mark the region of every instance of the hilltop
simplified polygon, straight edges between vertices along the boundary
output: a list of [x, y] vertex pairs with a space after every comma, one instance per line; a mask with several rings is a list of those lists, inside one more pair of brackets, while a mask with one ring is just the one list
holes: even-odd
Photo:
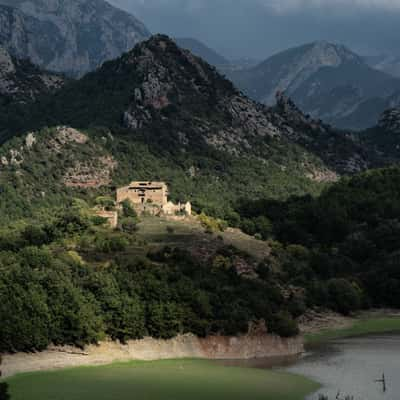
[[[333, 163], [328, 165], [318, 156], [292, 142], [287, 134], [291, 122], [276, 114], [281, 126], [274, 122], [274, 113], [242, 95], [210, 65], [178, 46], [166, 36], [155, 36], [114, 61], [105, 63], [101, 68], [77, 81], [72, 81], [55, 93], [32, 104], [11, 109], [3, 117], [0, 125], [7, 128], [0, 135], [3, 141], [12, 139], [2, 146], [3, 153], [13, 150], [21, 152], [21, 145], [27, 132], [36, 132], [37, 144], [28, 151], [22, 146], [24, 162], [20, 163], [19, 169], [26, 169], [31, 177], [37, 159], [49, 160], [48, 166], [60, 173], [65, 170], [60, 163], [63, 158], [55, 158], [51, 149], [45, 150], [57, 135], [57, 128], [43, 132], [42, 127], [71, 126], [89, 137], [85, 143], [76, 144], [78, 151], [65, 147], [64, 158], [78, 160], [84, 155], [91, 143], [97, 143], [93, 156], [96, 160], [106, 154], [114, 160], [109, 184], [123, 184], [135, 179], [157, 179], [170, 181], [173, 197], [193, 200], [196, 207], [205, 207], [225, 214], [234, 200], [246, 196], [256, 197], [265, 196], [282, 198], [295, 194], [319, 191], [323, 183], [338, 178]], [[306, 122], [301, 129], [308, 130], [310, 125]], [[39, 187], [42, 181], [31, 179]], [[10, 139], [18, 133], [23, 136]], [[86, 154], [86, 163], [91, 163]]]

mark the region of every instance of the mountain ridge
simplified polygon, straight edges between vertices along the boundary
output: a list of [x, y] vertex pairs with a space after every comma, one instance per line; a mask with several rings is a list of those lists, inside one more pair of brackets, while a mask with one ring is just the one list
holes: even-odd
[[[323, 41], [308, 44], [276, 54], [257, 66], [245, 71], [232, 72], [229, 76], [243, 91], [256, 100], [270, 105], [274, 103], [276, 92], [282, 92], [291, 97], [304, 112], [311, 114], [313, 118], [319, 118], [340, 128], [364, 129], [376, 124], [381, 113], [388, 107], [387, 99], [400, 89], [400, 80], [368, 67], [363, 58], [343, 46]], [[374, 105], [368, 107], [372, 101]]]
[[81, 76], [85, 73], [96, 68], [105, 61], [116, 57], [130, 49], [137, 43], [151, 35], [146, 27], [134, 17], [102, 0], [70, 0], [66, 2], [62, 0], [21, 0], [17, 2], [6, 0], [0, 0], [0, 43], [18, 58], [29, 58], [35, 64], [47, 70], [66, 73], [73, 76]]
[[193, 54], [201, 58], [206, 61], [211, 65], [217, 68], [228, 67], [231, 63], [229, 60], [210, 47], [206, 45], [202, 42], [196, 39], [192, 38], [179, 37], [174, 39], [178, 46], [185, 49], [189, 50]]
[[12, 56], [5, 48], [0, 46], [0, 104], [6, 105], [6, 104], [22, 102], [23, 103], [32, 101], [45, 94], [53, 92], [62, 87], [67, 80], [63, 76], [43, 71], [36, 67], [28, 60], [19, 60]]

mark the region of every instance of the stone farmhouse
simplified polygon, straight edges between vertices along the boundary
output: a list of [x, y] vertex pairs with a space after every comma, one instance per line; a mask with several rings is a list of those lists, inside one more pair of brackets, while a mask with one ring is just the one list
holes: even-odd
[[167, 183], [163, 182], [143, 181], [133, 181], [128, 186], [117, 189], [117, 204], [119, 204], [126, 200], [129, 200], [139, 214], [147, 212], [153, 215], [176, 215], [180, 214], [187, 215], [192, 215], [191, 202], [183, 204], [179, 203], [175, 204], [167, 199], [169, 194]]

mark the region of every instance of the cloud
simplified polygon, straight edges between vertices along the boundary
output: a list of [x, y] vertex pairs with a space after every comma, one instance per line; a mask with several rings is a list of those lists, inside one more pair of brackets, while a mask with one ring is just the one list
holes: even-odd
[[290, 12], [297, 12], [306, 9], [310, 10], [311, 9], [319, 10], [324, 9], [337, 9], [346, 12], [350, 9], [360, 9], [369, 10], [373, 9], [382, 11], [387, 10], [400, 10], [400, 0], [253, 0], [270, 9], [280, 14], [284, 14]]
[[236, 58], [247, 56], [261, 59], [282, 50], [316, 40], [326, 40], [341, 43], [362, 54], [400, 54], [399, 22], [400, 18], [400, 0], [107, 0], [111, 3], [131, 12], [143, 21], [153, 33], [160, 32], [176, 37], [192, 37], [197, 38], [227, 57]]

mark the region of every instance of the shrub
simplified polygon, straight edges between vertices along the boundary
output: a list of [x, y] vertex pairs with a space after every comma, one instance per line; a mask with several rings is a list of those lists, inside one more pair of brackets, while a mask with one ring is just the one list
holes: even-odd
[[97, 197], [95, 201], [95, 204], [102, 207], [108, 211], [113, 211], [115, 208], [115, 202], [111, 197], [107, 196], [99, 196], [101, 197]]
[[225, 231], [226, 230], [228, 226], [226, 222], [220, 219], [217, 219], [210, 217], [203, 213], [201, 213], [198, 217], [199, 220], [202, 225], [205, 229], [206, 233], [211, 233], [220, 231], [221, 232]]
[[169, 225], [169, 226], [166, 227], [166, 229], [169, 234], [173, 234], [175, 232], [175, 228], [174, 227]]
[[137, 218], [137, 214], [130, 200], [125, 200], [121, 203], [122, 207], [122, 212], [124, 217], [131, 218]]
[[101, 236], [97, 238], [96, 237], [95, 247], [97, 251], [104, 253], [113, 253], [123, 251], [128, 247], [129, 243], [128, 239], [122, 236], [101, 237]]
[[122, 231], [127, 233], [132, 234], [138, 231], [138, 228], [137, 223], [134, 219], [130, 218], [124, 218], [121, 222], [120, 224], [121, 228]]
[[270, 330], [275, 333], [283, 337], [291, 337], [299, 334], [299, 329], [297, 324], [295, 320], [293, 320], [292, 316], [287, 312], [282, 311], [274, 315], [271, 320], [270, 326]]
[[8, 384], [4, 382], [0, 382], [0, 400], [9, 400], [10, 398], [10, 396], [8, 390]]
[[335, 310], [339, 312], [344, 314], [348, 314], [352, 311], [359, 309], [361, 306], [361, 289], [355, 285], [351, 283], [345, 279], [331, 279], [328, 283], [328, 289], [331, 305]]

